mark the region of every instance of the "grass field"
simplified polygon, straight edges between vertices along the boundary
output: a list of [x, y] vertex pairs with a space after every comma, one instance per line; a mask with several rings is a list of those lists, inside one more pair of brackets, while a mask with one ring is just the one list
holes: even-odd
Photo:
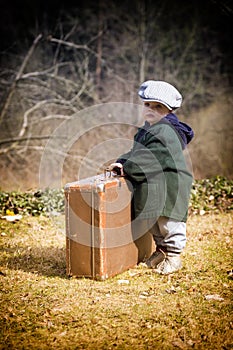
[[183, 256], [183, 269], [174, 275], [160, 276], [140, 265], [106, 281], [95, 281], [88, 279], [68, 278], [65, 273], [65, 235], [55, 227], [51, 219], [44, 217], [26, 217], [15, 223], [7, 223], [4, 219], [0, 221], [1, 261], [0, 276], [1, 290], [0, 329], [0, 349], [158, 349], [233, 349], [232, 286], [232, 245], [233, 219], [231, 213], [189, 217], [188, 223], [188, 241]]

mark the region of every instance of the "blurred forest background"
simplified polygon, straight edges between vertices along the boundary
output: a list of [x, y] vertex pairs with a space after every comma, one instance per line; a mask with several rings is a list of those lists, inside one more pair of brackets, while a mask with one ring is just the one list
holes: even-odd
[[[232, 31], [233, 9], [232, 3], [227, 0], [162, 0], [74, 1], [24, 0], [11, 2], [2, 0], [0, 6], [0, 179], [1, 190], [38, 188], [38, 177], [41, 158], [50, 136], [59, 125], [87, 107], [110, 102], [121, 102], [140, 103], [137, 92], [140, 83], [148, 79], [165, 80], [176, 86], [182, 93], [184, 100], [182, 108], [177, 111], [178, 117], [192, 126], [195, 132], [195, 138], [189, 148], [195, 178], [199, 179], [217, 175], [232, 177], [233, 104], [232, 99]], [[64, 165], [64, 182], [75, 180], [78, 166], [87, 153], [97, 144], [116, 135], [124, 137], [132, 131], [116, 125], [108, 128], [96, 129], [80, 141], [76, 148], [72, 147]], [[108, 160], [107, 150], [103, 157]]]

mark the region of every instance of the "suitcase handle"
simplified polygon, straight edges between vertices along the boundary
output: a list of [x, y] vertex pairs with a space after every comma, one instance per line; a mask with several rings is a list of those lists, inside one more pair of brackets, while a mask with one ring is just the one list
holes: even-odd
[[[117, 180], [118, 184], [118, 187], [121, 187], [121, 180], [120, 182], [119, 177], [121, 177], [121, 176], [113, 174], [114, 172], [108, 168], [108, 167], [104, 169], [104, 179], [102, 179], [102, 181], [105, 180], [109, 179], [113, 179], [113, 178]], [[97, 193], [98, 192], [105, 192], [105, 183], [98, 183], [96, 186]]]
[[[123, 173], [123, 169], [122, 167], [118, 167], [120, 170], [121, 174], [119, 175], [114, 172], [112, 170], [110, 167], [106, 167], [104, 171], [105, 180], [107, 178], [117, 177], [121, 177], [125, 175]], [[109, 176], [106, 174], [110, 173], [110, 175]], [[114, 173], [114, 175], [112, 174]]]
[[113, 174], [112, 169], [111, 171], [108, 167], [104, 169], [104, 177], [105, 179], [110, 178], [114, 177], [113, 176]]

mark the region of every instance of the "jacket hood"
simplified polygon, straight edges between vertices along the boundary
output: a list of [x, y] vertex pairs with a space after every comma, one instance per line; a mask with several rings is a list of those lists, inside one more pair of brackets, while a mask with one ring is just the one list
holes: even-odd
[[182, 146], [183, 150], [187, 145], [193, 138], [194, 137], [194, 133], [191, 127], [185, 123], [179, 121], [179, 120], [175, 114], [171, 113], [169, 113], [166, 117], [162, 118], [164, 119], [170, 123], [175, 129], [178, 133], [181, 139]]

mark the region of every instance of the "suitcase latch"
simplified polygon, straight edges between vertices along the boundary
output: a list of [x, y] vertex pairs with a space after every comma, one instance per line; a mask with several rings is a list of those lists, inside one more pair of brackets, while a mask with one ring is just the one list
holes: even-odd
[[97, 183], [96, 185], [96, 189], [97, 193], [105, 192], [105, 184], [103, 183]]

